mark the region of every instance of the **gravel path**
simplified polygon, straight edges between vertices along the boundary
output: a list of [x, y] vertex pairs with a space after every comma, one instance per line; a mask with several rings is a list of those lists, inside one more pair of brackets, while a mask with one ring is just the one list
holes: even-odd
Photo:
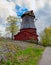
[[39, 63], [39, 65], [51, 65], [51, 47], [47, 47], [45, 50]]

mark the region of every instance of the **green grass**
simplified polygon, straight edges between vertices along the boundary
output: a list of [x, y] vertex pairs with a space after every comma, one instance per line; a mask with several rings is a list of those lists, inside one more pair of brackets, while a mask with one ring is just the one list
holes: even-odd
[[[5, 54], [5, 55], [7, 59], [7, 61], [3, 60], [1, 61], [0, 65], [38, 65], [38, 62], [44, 50], [44, 47], [39, 46], [37, 45], [33, 46], [34, 44], [29, 45], [26, 49], [23, 50], [16, 45], [14, 44], [9, 43], [9, 45], [7, 41], [7, 43], [7, 47], [12, 51], [13, 49], [15, 52], [16, 53], [9, 52]], [[6, 43], [5, 42], [5, 44], [6, 44]], [[1, 46], [0, 45], [0, 47], [1, 47]]]
[[42, 54], [43, 50], [43, 49], [38, 48], [34, 48], [30, 47], [24, 50], [19, 51], [17, 55], [18, 59], [18, 60], [21, 64], [22, 65], [37, 65], [38, 61], [40, 58]]
[[[32, 48], [31, 47], [24, 50], [20, 50], [14, 55], [10, 53], [8, 54], [8, 57], [9, 55], [12, 56], [12, 57], [8, 58], [9, 60], [3, 63], [2, 61], [1, 65], [5, 64], [4, 65], [37, 65], [38, 61], [40, 58], [44, 49], [40, 49], [40, 48]], [[13, 58], [12, 58], [13, 57]]]

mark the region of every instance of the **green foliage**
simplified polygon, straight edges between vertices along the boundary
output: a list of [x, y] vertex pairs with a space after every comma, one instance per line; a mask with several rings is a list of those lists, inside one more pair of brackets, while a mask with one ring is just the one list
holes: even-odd
[[35, 48], [29, 47], [24, 50], [20, 50], [17, 54], [17, 58], [20, 63], [19, 65], [37, 65], [38, 61], [39, 60], [43, 50], [45, 49], [41, 48]]
[[[41, 56], [43, 51], [44, 51], [44, 47], [39, 46], [39, 45], [32, 44], [30, 45], [29, 43], [29, 45], [26, 49], [22, 50], [20, 46], [16, 44], [18, 43], [19, 45], [18, 41], [17, 43], [13, 42], [15, 43], [7, 41], [4, 43], [2, 40], [2, 44], [0, 41], [0, 47], [2, 47], [1, 50], [3, 47], [4, 45], [4, 49], [7, 48], [8, 52], [6, 53], [4, 53], [5, 51], [1, 53], [5, 54], [5, 56], [7, 60], [5, 61], [4, 59], [0, 64], [1, 65], [38, 65], [38, 62]], [[24, 43], [24, 42], [23, 41], [23, 43]], [[21, 44], [21, 43], [20, 42], [20, 44]]]
[[40, 35], [40, 39], [41, 43], [45, 46], [51, 46], [51, 27], [47, 27], [49, 28], [45, 28], [44, 30]]
[[14, 35], [18, 30], [19, 28], [17, 24], [18, 20], [17, 18], [13, 16], [9, 16], [7, 19], [8, 23], [8, 27], [7, 25], [6, 29], [8, 32], [9, 30], [12, 35], [12, 40]]
[[11, 65], [9, 59], [6, 63], [6, 65]]
[[[21, 50], [21, 54], [20, 51], [16, 54], [18, 55], [13, 57], [15, 57], [11, 63], [11, 60], [10, 60], [6, 62], [5, 61], [6, 65], [37, 65], [38, 63], [38, 59], [39, 61], [41, 54], [42, 56], [43, 47], [42, 49], [38, 48], [40, 49], [36, 48], [28, 48], [24, 50]], [[20, 53], [20, 54], [19, 55], [19, 53]], [[1, 65], [2, 65], [2, 64], [1, 63]]]

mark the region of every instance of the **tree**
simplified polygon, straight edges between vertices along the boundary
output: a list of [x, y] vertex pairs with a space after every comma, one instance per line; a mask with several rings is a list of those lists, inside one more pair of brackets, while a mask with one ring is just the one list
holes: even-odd
[[9, 16], [7, 19], [8, 23], [8, 26], [6, 28], [7, 31], [10, 31], [12, 39], [13, 41], [14, 34], [18, 31], [18, 27], [19, 28], [17, 24], [18, 20], [17, 18], [13, 16]]
[[51, 26], [49, 26], [49, 27], [44, 29], [44, 30], [40, 35], [40, 40], [43, 44], [44, 46], [51, 45]]

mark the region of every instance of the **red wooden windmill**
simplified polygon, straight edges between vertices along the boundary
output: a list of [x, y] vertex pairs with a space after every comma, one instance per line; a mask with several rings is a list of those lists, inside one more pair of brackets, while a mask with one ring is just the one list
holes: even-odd
[[33, 12], [33, 11], [29, 11], [25, 13], [21, 16], [22, 20], [20, 31], [18, 34], [14, 35], [14, 40], [30, 40], [35, 39], [33, 40], [38, 41], [38, 36], [36, 32], [35, 23], [34, 24], [35, 20], [34, 22], [35, 16]]

